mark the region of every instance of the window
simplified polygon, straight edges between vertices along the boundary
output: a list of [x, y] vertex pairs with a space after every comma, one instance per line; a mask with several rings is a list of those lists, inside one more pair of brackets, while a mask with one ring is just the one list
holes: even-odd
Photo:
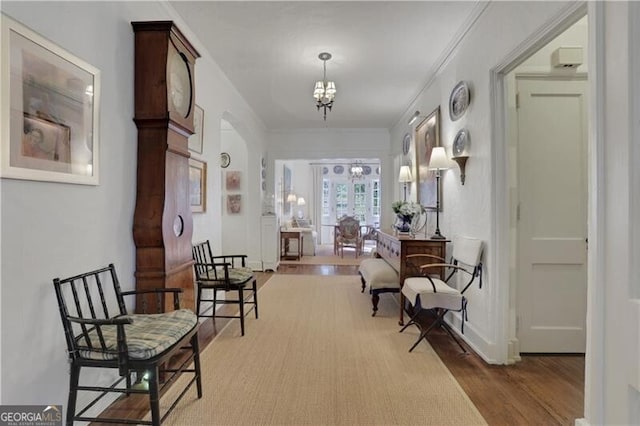
[[347, 214], [348, 214], [348, 185], [345, 183], [336, 183], [336, 206], [335, 204], [336, 212], [336, 218], [339, 218]]
[[323, 179], [322, 184], [322, 215], [325, 216], [329, 216], [330, 212], [330, 185], [329, 180], [325, 179]]
[[358, 219], [362, 223], [366, 222], [366, 187], [365, 183], [353, 183], [354, 199], [354, 217]]
[[372, 183], [372, 215], [375, 216], [380, 216], [380, 193], [379, 180], [373, 180]]

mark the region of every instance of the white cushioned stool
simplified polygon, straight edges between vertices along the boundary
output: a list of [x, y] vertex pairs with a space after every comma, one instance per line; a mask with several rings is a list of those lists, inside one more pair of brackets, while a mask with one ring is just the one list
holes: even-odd
[[399, 293], [400, 289], [399, 276], [398, 272], [394, 269], [382, 258], [374, 258], [372, 259], [364, 259], [361, 263], [359, 269], [359, 273], [361, 277], [362, 285], [362, 292], [364, 292], [366, 285], [369, 284], [369, 291], [372, 296], [373, 311], [372, 316], [376, 315], [378, 308], [379, 294], [384, 293]]

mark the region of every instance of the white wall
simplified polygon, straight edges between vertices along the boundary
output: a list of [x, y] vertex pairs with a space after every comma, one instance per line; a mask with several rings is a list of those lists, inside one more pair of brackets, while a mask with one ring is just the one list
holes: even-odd
[[[500, 64], [504, 57], [522, 43], [542, 25], [566, 6], [564, 2], [492, 2], [447, 59], [434, 78], [391, 131], [392, 153], [400, 154], [402, 137], [410, 128], [406, 123], [415, 110], [420, 110], [426, 115], [439, 105], [441, 109], [441, 143], [451, 156], [451, 144], [456, 133], [463, 128], [469, 129], [471, 137], [470, 158], [467, 163], [465, 186], [461, 185], [457, 166], [443, 173], [443, 210], [440, 216], [440, 229], [445, 236], [451, 238], [457, 235], [465, 235], [479, 238], [486, 242], [484, 261], [484, 285], [481, 290], [476, 287], [467, 292], [469, 300], [469, 321], [465, 326], [465, 337], [486, 361], [501, 363], [506, 361], [506, 350], [503, 346], [502, 307], [499, 302], [498, 289], [492, 278], [492, 266], [495, 254], [492, 245], [492, 173], [493, 161], [491, 155], [492, 133], [490, 85], [490, 70]], [[453, 123], [449, 118], [448, 107], [450, 92], [459, 80], [466, 80], [471, 86], [471, 104], [463, 117]], [[435, 224], [430, 219], [432, 230]]]
[[[196, 65], [196, 101], [205, 111], [203, 159], [209, 163], [208, 200], [219, 199], [221, 191], [219, 167], [220, 141], [220, 119], [225, 115], [251, 147], [246, 163], [258, 170], [265, 139], [264, 127], [197, 40], [165, 4], [153, 2], [5, 2], [1, 4], [2, 11], [101, 70], [102, 94], [100, 109], [101, 173], [99, 186], [89, 186], [1, 179], [1, 303], [0, 307], [1, 351], [1, 404], [67, 404], [68, 368], [65, 342], [52, 283], [53, 277], [64, 277], [113, 262], [117, 268], [123, 289], [132, 289], [134, 285], [135, 251], [132, 235], [136, 188], [136, 128], [133, 122], [134, 37], [130, 21], [174, 19], [203, 56]], [[194, 215], [194, 240], [210, 238], [217, 250], [221, 247], [220, 212], [219, 202], [210, 203], [206, 214]], [[259, 233], [259, 188], [249, 189], [250, 207], [255, 203], [257, 214], [247, 220], [248, 232]], [[98, 383], [106, 378], [94, 374], [88, 379]]]

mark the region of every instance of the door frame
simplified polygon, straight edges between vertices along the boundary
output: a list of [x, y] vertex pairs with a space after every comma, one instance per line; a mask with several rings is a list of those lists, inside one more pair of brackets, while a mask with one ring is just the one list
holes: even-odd
[[[585, 15], [589, 14], [589, 41], [588, 50], [590, 77], [596, 75], [596, 50], [593, 36], [596, 24], [592, 22], [594, 5], [583, 3], [571, 3], [505, 57], [499, 64], [490, 70], [490, 89], [492, 118], [491, 171], [491, 236], [489, 244], [493, 247], [494, 256], [488, 260], [495, 280], [498, 307], [495, 311], [494, 324], [501, 328], [496, 333], [497, 340], [495, 359], [502, 364], [512, 364], [520, 360], [518, 342], [516, 335], [516, 295], [517, 287], [513, 279], [514, 266], [512, 254], [514, 247], [514, 237], [512, 231], [513, 204], [509, 179], [511, 155], [509, 144], [508, 111], [509, 105], [507, 81], [507, 75], [539, 49], [555, 38]], [[597, 156], [595, 146], [596, 142], [601, 144], [600, 138], [594, 138], [595, 115], [596, 102], [599, 98], [593, 89], [595, 78], [590, 78], [588, 103], [589, 141], [588, 173], [591, 177], [589, 184], [588, 230], [590, 254], [587, 267], [588, 271], [587, 296], [592, 304], [593, 263], [592, 259], [598, 259], [598, 242], [593, 234], [597, 225], [594, 220], [594, 203], [604, 204], [601, 198], [595, 196], [596, 184], [601, 175], [595, 168]]]

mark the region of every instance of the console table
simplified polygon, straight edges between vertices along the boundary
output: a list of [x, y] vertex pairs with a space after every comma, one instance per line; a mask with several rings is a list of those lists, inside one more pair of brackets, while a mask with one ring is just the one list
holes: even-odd
[[[446, 256], [446, 245], [450, 240], [431, 239], [418, 236], [414, 237], [407, 235], [397, 235], [393, 230], [380, 230], [377, 234], [377, 254], [393, 267], [399, 273], [400, 287], [402, 288], [405, 278], [416, 275], [419, 270], [419, 266], [426, 263], [441, 263], [436, 258], [426, 262], [422, 258], [419, 264], [414, 260], [407, 260], [407, 255], [416, 254], [427, 254], [437, 256], [444, 259]], [[400, 291], [400, 312], [399, 325], [404, 325], [403, 312], [404, 314], [404, 297]], [[444, 279], [444, 268], [440, 268], [439, 272], [441, 279]]]
[[[281, 244], [281, 259], [294, 260], [300, 260], [303, 253], [302, 249], [303, 245], [303, 239], [301, 231], [288, 231], [280, 230]], [[297, 248], [298, 252], [296, 256], [289, 256], [290, 240], [297, 240]]]

